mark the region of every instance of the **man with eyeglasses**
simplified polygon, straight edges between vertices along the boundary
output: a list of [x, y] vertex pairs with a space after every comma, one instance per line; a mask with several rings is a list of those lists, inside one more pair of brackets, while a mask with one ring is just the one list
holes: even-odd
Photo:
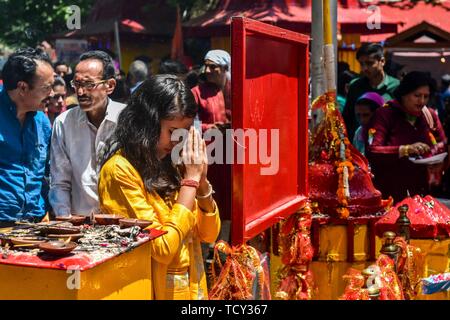
[[368, 43], [361, 46], [361, 47], [357, 52], [356, 56], [361, 66], [361, 77], [351, 82], [348, 90], [346, 102], [343, 111], [343, 116], [350, 141], [353, 141], [354, 134], [359, 125], [355, 115], [355, 106], [357, 99], [367, 92], [374, 92], [382, 96], [385, 102], [394, 99], [393, 93], [399, 84], [399, 80], [386, 74], [384, 70], [385, 61], [383, 48], [380, 44], [374, 43]]
[[47, 211], [45, 190], [46, 179], [45, 175], [48, 167], [48, 151], [51, 133], [50, 123], [43, 111], [45, 105], [44, 101], [53, 94], [54, 71], [50, 60], [47, 54], [39, 49], [26, 48], [18, 50], [9, 57], [3, 68], [4, 87], [0, 94], [0, 228], [13, 226], [17, 221], [37, 222], [42, 220]]
[[59, 115], [54, 122], [52, 134], [50, 169], [51, 174], [49, 200], [56, 216], [68, 216], [72, 214], [90, 215], [94, 211], [98, 210], [98, 202], [97, 181], [100, 163], [100, 157], [104, 149], [106, 141], [115, 130], [118, 117], [125, 105], [111, 100], [108, 96], [113, 92], [116, 85], [115, 74], [115, 68], [111, 57], [103, 51], [91, 51], [81, 55], [80, 60], [75, 69], [74, 77], [71, 84], [77, 95], [79, 105]]

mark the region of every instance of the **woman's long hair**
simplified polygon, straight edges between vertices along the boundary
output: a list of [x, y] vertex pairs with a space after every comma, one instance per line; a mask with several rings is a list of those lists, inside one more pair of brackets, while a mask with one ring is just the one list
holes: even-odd
[[178, 116], [192, 118], [196, 117], [197, 105], [192, 93], [182, 80], [172, 75], [156, 75], [142, 83], [131, 97], [127, 107], [120, 113], [117, 126], [112, 138], [108, 141], [106, 151], [103, 156], [103, 165], [116, 151], [121, 150], [122, 154], [134, 167], [139, 173], [148, 192], [156, 191], [162, 197], [171, 197], [180, 188], [180, 174], [171, 160], [170, 154], [163, 159], [157, 159], [157, 146], [160, 136], [162, 120], [171, 120]]

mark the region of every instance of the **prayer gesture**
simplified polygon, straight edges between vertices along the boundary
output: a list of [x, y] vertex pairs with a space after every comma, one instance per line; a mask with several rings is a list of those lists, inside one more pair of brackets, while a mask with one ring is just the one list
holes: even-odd
[[200, 182], [206, 180], [208, 161], [206, 149], [206, 144], [200, 135], [200, 133], [192, 126], [189, 131], [188, 136], [183, 147], [182, 154], [182, 161], [185, 167], [185, 172], [184, 179], [191, 179]]

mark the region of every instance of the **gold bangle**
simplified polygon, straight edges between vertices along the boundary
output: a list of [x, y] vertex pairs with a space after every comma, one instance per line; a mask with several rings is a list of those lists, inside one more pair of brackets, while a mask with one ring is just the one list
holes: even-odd
[[409, 155], [409, 147], [411, 146], [407, 145], [402, 145], [399, 150], [399, 154], [401, 158], [404, 157], [408, 157]]

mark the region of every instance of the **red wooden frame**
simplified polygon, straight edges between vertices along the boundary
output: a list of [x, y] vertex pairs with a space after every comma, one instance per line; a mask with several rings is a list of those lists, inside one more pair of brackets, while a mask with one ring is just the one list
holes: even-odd
[[[232, 20], [232, 75], [233, 129], [263, 128], [273, 129], [273, 123], [280, 125], [280, 173], [271, 177], [255, 174], [255, 165], [241, 164], [233, 164], [232, 171], [233, 192], [232, 197], [232, 226], [231, 239], [233, 245], [244, 243], [282, 219], [296, 212], [305, 203], [308, 193], [307, 175], [308, 165], [308, 115], [309, 37], [304, 35], [252, 20], [235, 16]], [[261, 121], [257, 124], [251, 119], [252, 111], [259, 110], [258, 100], [262, 101], [262, 110], [256, 112], [261, 114]], [[287, 110], [279, 101], [285, 101]], [[251, 55], [251, 59], [247, 59], [247, 55]], [[285, 135], [291, 133], [297, 136]]]

